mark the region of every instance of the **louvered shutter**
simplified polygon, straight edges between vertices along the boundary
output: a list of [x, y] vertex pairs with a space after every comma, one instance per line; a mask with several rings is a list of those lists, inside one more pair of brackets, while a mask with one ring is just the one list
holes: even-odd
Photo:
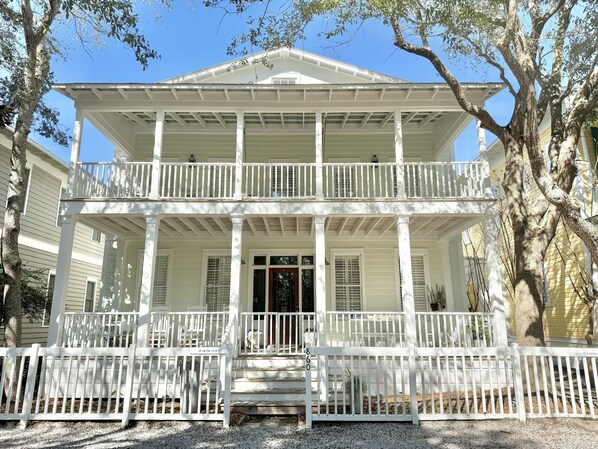
[[346, 198], [355, 197], [355, 187], [356, 171], [355, 167], [351, 167], [346, 165], [340, 165], [335, 168], [334, 187], [334, 196], [338, 198]]
[[223, 311], [227, 311], [229, 307], [230, 295], [230, 257], [226, 256], [209, 256], [207, 263], [206, 290], [206, 301], [207, 311], [214, 312]]
[[[416, 255], [411, 257], [414, 299], [415, 311], [420, 312], [424, 312], [428, 310], [426, 290], [426, 282], [424, 264], [424, 255]], [[402, 287], [402, 277], [399, 269], [399, 292], [401, 299], [401, 309], [404, 310], [403, 304]]]
[[296, 167], [292, 166], [281, 166], [277, 165], [272, 167], [271, 181], [272, 197], [291, 197], [296, 196], [296, 178], [295, 173]]
[[362, 295], [360, 265], [360, 257], [356, 255], [349, 255], [345, 256], [335, 256], [334, 264], [336, 311], [362, 311]]
[[157, 255], [155, 261], [155, 266], [153, 288], [152, 307], [162, 307], [166, 306], [168, 283], [168, 275], [169, 255]]

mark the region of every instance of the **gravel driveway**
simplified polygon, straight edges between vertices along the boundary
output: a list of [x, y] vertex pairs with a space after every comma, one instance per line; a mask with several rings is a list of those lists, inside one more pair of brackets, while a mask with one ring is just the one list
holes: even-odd
[[314, 424], [314, 429], [308, 430], [296, 418], [284, 417], [242, 417], [228, 429], [223, 429], [221, 423], [191, 422], [138, 422], [124, 430], [115, 422], [82, 422], [76, 423], [38, 422], [32, 423], [23, 432], [15, 423], [0, 423], [0, 448], [58, 448], [62, 447], [121, 448], [283, 448], [366, 448], [370, 449], [387, 448], [474, 448], [481, 447], [504, 448], [541, 448], [598, 449], [598, 421], [567, 419], [552, 420], [546, 419], [531, 420], [523, 424], [513, 420], [489, 421], [466, 421], [424, 422], [419, 428], [406, 423], [332, 424]]

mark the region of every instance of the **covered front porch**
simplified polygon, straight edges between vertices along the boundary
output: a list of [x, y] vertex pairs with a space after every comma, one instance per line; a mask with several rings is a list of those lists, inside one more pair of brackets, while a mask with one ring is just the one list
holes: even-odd
[[[382, 215], [295, 216], [279, 215], [210, 216], [184, 215], [151, 217], [102, 215], [79, 217], [106, 232], [106, 256], [100, 296], [90, 311], [73, 304], [63, 304], [56, 322], [56, 345], [63, 347], [124, 347], [132, 345], [155, 347], [211, 347], [232, 344], [237, 355], [295, 355], [303, 353], [306, 345], [356, 347], [458, 347], [495, 346], [507, 338], [503, 311], [500, 301], [484, 310], [468, 312], [459, 232], [481, 219], [480, 215], [453, 214], [414, 214], [410, 217]], [[441, 285], [445, 291], [446, 309], [432, 312], [427, 291]]]

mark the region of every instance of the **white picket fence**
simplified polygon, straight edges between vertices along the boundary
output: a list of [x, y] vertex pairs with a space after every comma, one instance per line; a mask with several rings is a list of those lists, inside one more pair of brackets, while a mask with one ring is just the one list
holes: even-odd
[[[523, 421], [527, 418], [542, 417], [561, 417], [598, 418], [598, 350], [571, 348], [541, 348], [519, 347], [515, 344], [510, 347], [485, 347], [433, 348], [399, 347], [395, 348], [327, 347], [306, 348], [306, 426], [311, 427], [313, 421], [411, 421], [415, 424], [422, 420], [444, 420], [516, 418]], [[312, 392], [314, 379], [317, 389]]]
[[32, 348], [0, 349], [2, 368], [0, 388], [6, 395], [0, 395], [0, 420], [20, 420], [22, 425], [26, 425], [28, 420], [121, 420], [123, 427], [131, 420], [220, 420], [226, 428], [229, 422], [232, 363], [232, 350], [231, 346], [208, 348], [141, 348], [134, 346], [127, 348], [42, 348], [35, 344]]

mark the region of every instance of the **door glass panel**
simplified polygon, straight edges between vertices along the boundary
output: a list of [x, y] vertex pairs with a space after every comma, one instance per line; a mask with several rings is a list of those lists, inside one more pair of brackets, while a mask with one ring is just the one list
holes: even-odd
[[314, 270], [310, 269], [303, 269], [302, 272], [302, 312], [309, 313], [314, 311], [314, 291], [313, 278]]
[[254, 256], [254, 259], [253, 264], [256, 265], [266, 265], [266, 256]]
[[301, 264], [304, 265], [313, 265], [314, 263], [314, 256], [302, 256], [301, 260]]
[[260, 269], [258, 270], [254, 270], [253, 285], [253, 312], [265, 312], [266, 286], [266, 269]]
[[296, 265], [298, 264], [298, 260], [297, 256], [271, 256], [270, 259], [270, 265]]
[[274, 272], [272, 275], [272, 311], [275, 312], [286, 313], [295, 312], [295, 308], [294, 306], [296, 295], [296, 272]]

